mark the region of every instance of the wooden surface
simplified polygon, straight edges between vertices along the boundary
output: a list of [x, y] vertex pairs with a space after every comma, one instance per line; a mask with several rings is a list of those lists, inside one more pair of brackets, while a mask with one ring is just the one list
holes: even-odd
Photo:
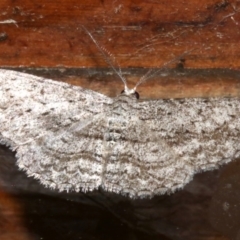
[[[181, 64], [186, 70], [179, 74], [170, 71], [167, 77], [161, 77], [160, 73], [156, 76], [154, 81], [149, 81], [138, 88], [142, 98], [179, 97], [239, 95], [238, 79], [236, 79], [240, 64], [240, 33], [239, 29], [240, 17], [240, 3], [236, 1], [219, 1], [215, 0], [207, 1], [188, 0], [174, 1], [150, 1], [107, 1], [93, 0], [89, 1], [65, 0], [52, 1], [46, 0], [35, 2], [26, 0], [18, 1], [2, 0], [0, 4], [1, 13], [0, 18], [0, 67], [31, 68], [48, 68], [56, 68], [62, 70], [61, 78], [68, 82], [97, 90], [110, 96], [114, 96], [124, 87], [117, 76], [110, 77], [93, 75], [91, 69], [109, 68], [99, 51], [81, 26], [84, 25], [92, 34], [99, 44], [108, 50], [127, 74], [131, 86], [133, 86], [144, 72], [141, 68], [159, 68], [165, 63], [179, 56], [187, 51], [191, 51], [183, 57]], [[88, 69], [91, 79], [80, 75], [65, 76], [64, 69]], [[179, 64], [179, 60], [167, 67], [171, 69], [176, 68]], [[191, 73], [192, 69], [199, 70]], [[226, 69], [228, 73], [222, 74]], [[131, 72], [130, 67], [135, 69]]]
[[67, 0], [54, 1], [44, 0], [37, 2], [26, 0], [20, 1], [2, 0], [0, 4], [1, 12], [0, 20], [1, 24], [1, 34], [0, 65], [5, 66], [46, 67], [95, 67], [106, 66], [96, 48], [81, 28], [82, 24], [93, 34], [95, 38], [113, 54], [118, 61], [121, 67], [159, 67], [168, 60], [192, 48], [196, 49], [188, 58], [186, 65], [190, 68], [238, 68], [240, 64], [239, 55], [240, 51], [239, 44], [239, 25], [240, 16], [237, 1], [227, 1], [205, 0], [201, 1], [195, 0], [189, 1], [185, 0], [179, 1], [171, 0], [167, 1], [131, 1]]
[[[91, 0], [46, 0], [36, 1], [24, 0], [18, 1], [0, 0], [0, 67], [19, 70], [89, 88], [113, 97], [120, 93], [123, 88], [122, 82], [111, 70], [99, 51], [81, 26], [85, 26], [97, 41], [112, 54], [112, 59], [114, 63], [118, 62], [126, 76], [130, 87], [134, 86], [140, 77], [151, 68], [157, 70], [170, 60], [177, 59], [168, 68], [161, 71], [138, 88], [141, 99], [181, 97], [240, 96], [239, 80], [240, 72], [240, 2], [223, 0], [174, 0], [117, 1]], [[157, 211], [147, 206], [146, 214], [152, 225], [142, 226], [139, 237], [145, 226], [149, 232], [153, 228], [164, 234], [141, 239], [198, 239], [224, 240], [237, 238], [239, 221], [236, 216], [232, 225], [228, 227], [228, 219], [217, 210], [212, 215], [212, 226], [208, 221], [208, 207], [212, 204], [211, 200], [214, 196], [216, 185], [209, 187], [209, 182], [203, 177], [205, 184], [196, 183], [190, 194], [188, 189], [183, 196], [180, 190], [178, 197], [166, 197], [163, 208], [159, 209], [158, 221], [154, 221], [150, 216]], [[12, 189], [16, 188], [17, 180], [13, 185], [10, 180], [16, 177], [16, 173], [9, 173], [9, 180], [4, 182], [5, 186], [0, 192], [0, 219], [3, 223], [0, 228], [0, 238], [6, 240], [19, 239], [28, 240], [39, 239], [31, 229], [26, 227], [26, 222], [35, 221], [30, 218], [44, 206], [38, 203], [39, 197], [21, 196], [21, 191], [16, 195], [6, 190], [8, 185]], [[34, 198], [36, 204], [29, 217], [26, 218], [27, 207]], [[223, 201], [218, 195], [214, 206], [225, 206]], [[65, 239], [61, 236], [69, 236], [66, 232], [62, 235], [58, 231], [57, 239]], [[97, 235], [97, 239], [106, 239], [107, 234]], [[6, 161], [1, 160], [1, 167], [5, 167]], [[236, 167], [232, 167], [229, 175], [233, 174]], [[66, 230], [72, 233], [76, 227], [71, 228]], [[55, 240], [52, 236], [48, 238], [45, 234], [45, 239]], [[185, 51], [189, 53], [178, 59]], [[143, 211], [141, 206], [137, 206], [138, 211]], [[94, 239], [90, 236], [81, 239]], [[115, 237], [122, 232], [120, 228]], [[22, 184], [23, 189], [27, 188], [26, 184]], [[139, 215], [143, 223], [145, 218]], [[130, 205], [134, 211], [136, 206]], [[52, 202], [46, 206], [53, 206]], [[6, 154], [1, 154], [2, 159]], [[40, 188], [35, 188], [36, 193]], [[223, 186], [221, 192], [225, 191]], [[135, 223], [132, 218], [130, 222]], [[43, 210], [42, 215], [46, 214]]]

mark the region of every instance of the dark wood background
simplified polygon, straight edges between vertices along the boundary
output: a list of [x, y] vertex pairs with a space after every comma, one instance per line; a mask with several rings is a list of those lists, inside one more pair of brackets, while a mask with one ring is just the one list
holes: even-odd
[[[176, 59], [175, 61], [139, 87], [138, 91], [142, 99], [182, 97], [236, 96], [240, 96], [240, 70], [240, 2], [229, 0], [179, 0], [147, 0], [143, 1], [135, 0], [106, 0], [42, 0], [38, 1], [22, 0], [0, 0], [0, 67], [23, 71], [88, 88], [113, 97], [121, 92], [123, 85], [118, 76], [114, 75], [99, 51], [81, 26], [85, 26], [102, 47], [111, 53], [113, 62], [118, 62], [126, 76], [130, 87], [134, 86], [137, 81], [149, 68], [160, 69], [166, 62]], [[19, 197], [14, 196], [1, 187], [0, 195], [1, 217], [0, 237], [5, 240], [20, 239], [37, 239], [24, 225], [24, 212], [19, 201]], [[219, 225], [215, 217], [214, 228], [204, 227], [205, 234], [193, 236], [174, 238], [155, 238], [159, 239], [229, 239], [234, 236], [234, 239], [239, 239], [238, 227], [232, 228], [227, 226], [227, 220]], [[192, 222], [192, 216], [196, 217], [198, 224], [192, 230], [198, 231], [207, 214], [206, 209], [211, 203], [204, 202], [202, 216], [199, 215], [186, 216]], [[237, 169], [235, 165], [230, 172], [227, 176]], [[189, 52], [180, 58], [184, 52]], [[221, 218], [215, 211], [215, 216]], [[234, 218], [236, 224], [240, 223]]]

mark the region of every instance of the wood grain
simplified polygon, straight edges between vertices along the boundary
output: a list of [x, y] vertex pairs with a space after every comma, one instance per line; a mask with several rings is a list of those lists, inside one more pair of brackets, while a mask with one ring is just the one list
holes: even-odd
[[[32, 69], [45, 68], [72, 69], [89, 69], [92, 80], [86, 80], [84, 76], [77, 75], [67, 81], [83, 86], [89, 87], [112, 96], [116, 93], [111, 89], [122, 89], [122, 84], [115, 75], [116, 80], [109, 78], [93, 77], [91, 70], [97, 68], [100, 72], [109, 67], [96, 47], [81, 27], [82, 24], [90, 31], [99, 44], [108, 50], [124, 70], [129, 72], [129, 68], [134, 68], [133, 72], [128, 75], [130, 85], [138, 79], [142, 73], [142, 68], [160, 68], [165, 63], [190, 50], [193, 50], [184, 56], [181, 63], [177, 62], [168, 66], [171, 70], [180, 65], [187, 69], [198, 69], [194, 74], [175, 74], [170, 72], [169, 77], [162, 80], [161, 75], [157, 75], [154, 81], [148, 81], [140, 90], [142, 98], [176, 97], [209, 96], [226, 96], [239, 95], [238, 82], [235, 77], [237, 73], [230, 70], [238, 71], [240, 64], [240, 47], [239, 38], [240, 4], [235, 1], [218, 1], [214, 0], [208, 1], [177, 1], [171, 0], [167, 2], [151, 0], [145, 1], [130, 1], [126, 0], [118, 1], [85, 1], [68, 0], [50, 1], [44, 0], [39, 3], [25, 0], [20, 3], [16, 1], [5, 0], [0, 3], [1, 14], [0, 19], [0, 67]], [[105, 84], [106, 80], [113, 84]], [[167, 81], [170, 88], [166, 88]], [[208, 81], [208, 86], [206, 89], [206, 81]], [[227, 69], [228, 73], [222, 74]], [[63, 74], [62, 78], [68, 77]], [[196, 90], [192, 85], [197, 86]]]

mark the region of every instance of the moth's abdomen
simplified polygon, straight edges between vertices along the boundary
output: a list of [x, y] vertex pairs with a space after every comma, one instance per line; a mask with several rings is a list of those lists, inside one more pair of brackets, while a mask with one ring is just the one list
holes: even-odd
[[128, 124], [127, 120], [121, 117], [115, 118], [117, 117], [110, 117], [107, 121], [107, 126], [106, 131], [104, 135], [104, 140], [108, 142], [110, 141], [115, 142], [117, 142], [122, 137], [122, 133], [125, 132], [125, 128], [126, 129]]

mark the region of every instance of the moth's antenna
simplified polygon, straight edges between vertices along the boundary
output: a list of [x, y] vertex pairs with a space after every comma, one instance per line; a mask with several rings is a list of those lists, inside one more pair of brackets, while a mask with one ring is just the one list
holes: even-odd
[[185, 51], [184, 53], [177, 57], [169, 61], [162, 65], [162, 66], [159, 70], [153, 71], [153, 69], [150, 69], [144, 76], [143, 75], [133, 89], [136, 91], [137, 87], [144, 82], [155, 75], [156, 74], [164, 69], [172, 63], [177, 61], [178, 60], [182, 58], [186, 55], [193, 51], [195, 49], [190, 49], [192, 50]]
[[103, 56], [103, 57], [106, 62], [112, 69], [120, 78], [124, 84], [125, 91], [128, 91], [127, 83], [125, 78], [123, 77], [120, 66], [119, 65], [116, 60], [114, 61], [116, 62], [118, 66], [118, 70], [115, 68], [112, 62], [112, 59], [116, 59], [114, 57], [111, 53], [109, 53], [106, 49], [101, 46], [100, 45], [97, 41], [87, 29], [82, 25], [83, 30], [87, 33], [94, 43]]

